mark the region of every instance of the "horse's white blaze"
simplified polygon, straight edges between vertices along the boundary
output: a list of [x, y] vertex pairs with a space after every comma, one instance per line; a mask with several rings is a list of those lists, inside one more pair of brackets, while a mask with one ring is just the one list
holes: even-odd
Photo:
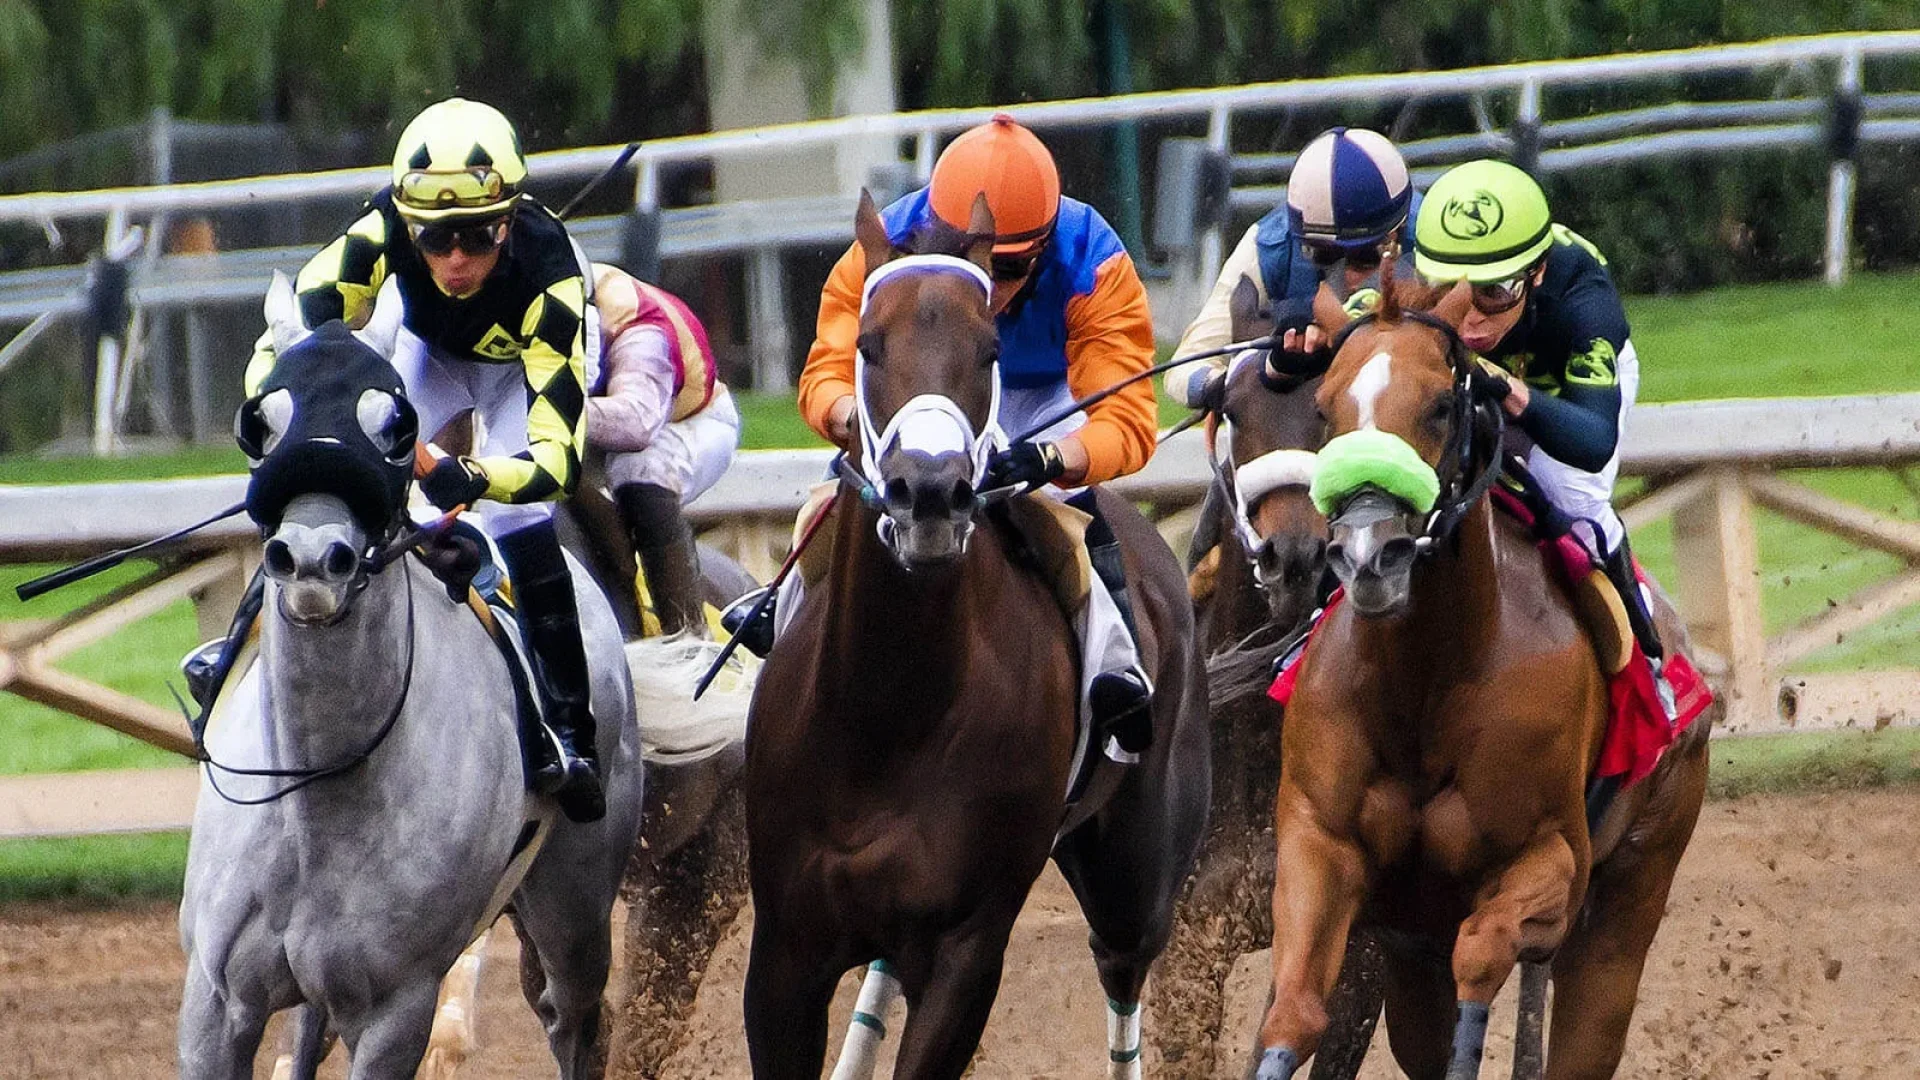
[[1389, 385], [1392, 359], [1391, 354], [1382, 351], [1371, 357], [1351, 383], [1348, 392], [1358, 408], [1358, 428], [1371, 429], [1375, 427], [1374, 410], [1380, 395]]
[[1141, 1007], [1138, 1003], [1124, 1005], [1108, 1000], [1107, 1025], [1109, 1049], [1109, 1080], [1142, 1080], [1141, 1052]]
[[901, 984], [890, 973], [882, 961], [870, 965], [862, 984], [843, 1046], [830, 1080], [871, 1080], [877, 1064], [878, 1051], [886, 1036], [885, 1019], [888, 1010], [901, 993]]

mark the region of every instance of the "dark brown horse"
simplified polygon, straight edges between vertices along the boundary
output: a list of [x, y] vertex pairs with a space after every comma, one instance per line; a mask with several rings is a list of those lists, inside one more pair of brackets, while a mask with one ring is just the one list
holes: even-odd
[[1008, 524], [1046, 516], [1036, 505], [983, 506], [976, 490], [996, 393], [997, 336], [984, 285], [993, 229], [982, 200], [964, 244], [966, 260], [921, 257], [900, 266], [870, 200], [863, 200], [855, 225], [871, 277], [861, 323], [861, 411], [880, 436], [871, 501], [845, 482], [819, 535], [831, 552], [761, 673], [751, 719], [745, 784], [755, 925], [745, 996], [747, 1036], [757, 1078], [818, 1077], [824, 1059], [828, 1005], [839, 977], [852, 966], [883, 960], [910, 1007], [894, 1075], [905, 1078], [958, 1077], [968, 1068], [996, 993], [1009, 932], [1031, 886], [1051, 853], [1081, 902], [1110, 1013], [1111, 1076], [1138, 1076], [1139, 990], [1168, 933], [1174, 899], [1190, 868], [1207, 807], [1208, 771], [1203, 682], [1180, 565], [1152, 527], [1124, 501], [1102, 492], [1100, 506], [1120, 540], [1141, 626], [1143, 662], [1155, 684], [1152, 745], [1133, 766], [1103, 760], [1070, 817], [1065, 802], [1077, 742], [1078, 660], [1072, 632], [1028, 531]]
[[1274, 1001], [1263, 1022], [1259, 1080], [1286, 1080], [1320, 1043], [1344, 943], [1355, 926], [1378, 926], [1389, 936], [1386, 1020], [1393, 1052], [1410, 1077], [1467, 1080], [1478, 1075], [1488, 1006], [1519, 960], [1552, 958], [1555, 989], [1547, 1077], [1611, 1077], [1621, 1054], [1644, 960], [1700, 807], [1706, 776], [1706, 723], [1692, 726], [1648, 778], [1622, 796], [1590, 835], [1584, 794], [1601, 747], [1609, 699], [1593, 643], [1523, 527], [1491, 509], [1485, 486], [1497, 449], [1497, 414], [1469, 399], [1466, 352], [1453, 332], [1469, 301], [1465, 287], [1452, 291], [1430, 317], [1400, 313], [1389, 288], [1378, 317], [1346, 337], [1318, 397], [1334, 438], [1322, 453], [1319, 495], [1333, 506], [1329, 559], [1347, 591], [1312, 639], [1287, 711], [1276, 822]]

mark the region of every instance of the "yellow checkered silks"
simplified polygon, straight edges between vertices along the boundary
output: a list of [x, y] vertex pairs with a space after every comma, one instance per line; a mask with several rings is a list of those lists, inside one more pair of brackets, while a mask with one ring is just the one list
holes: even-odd
[[[363, 326], [388, 271], [386, 249], [389, 233], [384, 215], [374, 208], [353, 223], [346, 232], [309, 259], [298, 273], [295, 284], [305, 325], [313, 328], [338, 317], [354, 327]], [[277, 360], [270, 331], [259, 338], [245, 374], [244, 387], [249, 396], [256, 393]]]
[[525, 371], [528, 390], [528, 449], [509, 457], [487, 457], [477, 460], [491, 481], [485, 498], [512, 503], [526, 503], [570, 495], [578, 481], [580, 448], [585, 444], [585, 280], [576, 276], [552, 284], [530, 304], [519, 328], [523, 343], [520, 359]]

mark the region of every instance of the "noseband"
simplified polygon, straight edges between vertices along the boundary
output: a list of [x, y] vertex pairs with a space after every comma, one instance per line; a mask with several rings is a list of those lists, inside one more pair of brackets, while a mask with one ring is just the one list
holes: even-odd
[[[1003, 388], [998, 363], [992, 365], [989, 410], [983, 429], [977, 432], [963, 409], [947, 395], [934, 393], [917, 394], [898, 409], [882, 429], [876, 429], [867, 398], [867, 360], [863, 352], [855, 350], [855, 406], [861, 446], [860, 473], [873, 490], [883, 489], [886, 482], [879, 465], [884, 456], [896, 448], [932, 455], [957, 452], [965, 455], [971, 463], [970, 483], [978, 494], [991, 454], [1007, 441], [998, 421]], [[911, 273], [961, 274], [981, 287], [983, 304], [991, 304], [992, 282], [985, 271], [965, 259], [943, 255], [909, 255], [884, 263], [868, 276], [863, 287], [861, 310], [863, 317], [878, 286], [892, 278]]]
[[[1506, 415], [1497, 403], [1473, 399], [1470, 376], [1475, 360], [1454, 327], [1430, 313], [1406, 310], [1399, 316], [1438, 331], [1444, 337], [1453, 383], [1453, 399], [1447, 439], [1441, 454], [1442, 467], [1452, 466], [1441, 479], [1441, 491], [1416, 542], [1421, 555], [1430, 553], [1438, 541], [1452, 537], [1471, 508], [1487, 495], [1502, 473], [1503, 459], [1501, 447]], [[1330, 353], [1336, 357], [1354, 332], [1380, 320], [1372, 312], [1347, 324], [1330, 344]]]
[[[1311, 482], [1317, 459], [1316, 451], [1301, 449], [1281, 449], [1268, 452], [1238, 466], [1232, 461], [1231, 450], [1224, 456], [1217, 453], [1217, 438], [1209, 449], [1210, 462], [1216, 482], [1232, 502], [1233, 526], [1249, 562], [1258, 565], [1258, 551], [1264, 542], [1251, 521], [1254, 507], [1264, 496], [1287, 486], [1307, 487]], [[1230, 381], [1242, 366], [1249, 363], [1265, 363], [1269, 350], [1249, 349], [1239, 354], [1229, 363], [1225, 377]], [[1219, 416], [1230, 441], [1236, 431], [1231, 419], [1223, 410]], [[1285, 391], [1295, 392], [1309, 380], [1301, 378]], [[1256, 587], [1266, 589], [1265, 581], [1255, 574]]]

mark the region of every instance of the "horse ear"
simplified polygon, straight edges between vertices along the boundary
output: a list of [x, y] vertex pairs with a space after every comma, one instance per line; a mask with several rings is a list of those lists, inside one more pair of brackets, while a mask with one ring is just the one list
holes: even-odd
[[391, 360], [394, 354], [396, 341], [404, 319], [404, 302], [398, 290], [398, 278], [390, 276], [380, 291], [365, 325], [354, 333], [358, 338], [385, 358]]
[[991, 272], [991, 262], [996, 234], [994, 218], [984, 193], [978, 193], [971, 206], [966, 257], [982, 269]]
[[1378, 270], [1380, 285], [1379, 317], [1382, 322], [1392, 323], [1400, 320], [1402, 308], [1400, 292], [1397, 276], [1397, 261], [1396, 252], [1390, 246], [1383, 258]]
[[1258, 286], [1251, 276], [1243, 274], [1236, 285], [1229, 299], [1230, 333], [1235, 340], [1245, 340], [1255, 334], [1254, 328], [1260, 319]]
[[870, 192], [863, 187], [855, 219], [855, 237], [864, 254], [868, 273], [894, 258], [894, 249]]
[[282, 271], [275, 270], [265, 298], [264, 313], [276, 353], [283, 353], [311, 333], [304, 323], [292, 282]]
[[1463, 279], [1451, 287], [1433, 306], [1430, 313], [1435, 317], [1456, 330], [1461, 326], [1471, 308], [1472, 300], [1471, 286]]
[[1345, 308], [1328, 284], [1322, 282], [1315, 294], [1313, 302], [1313, 322], [1330, 337], [1338, 334], [1350, 320], [1349, 316]]

